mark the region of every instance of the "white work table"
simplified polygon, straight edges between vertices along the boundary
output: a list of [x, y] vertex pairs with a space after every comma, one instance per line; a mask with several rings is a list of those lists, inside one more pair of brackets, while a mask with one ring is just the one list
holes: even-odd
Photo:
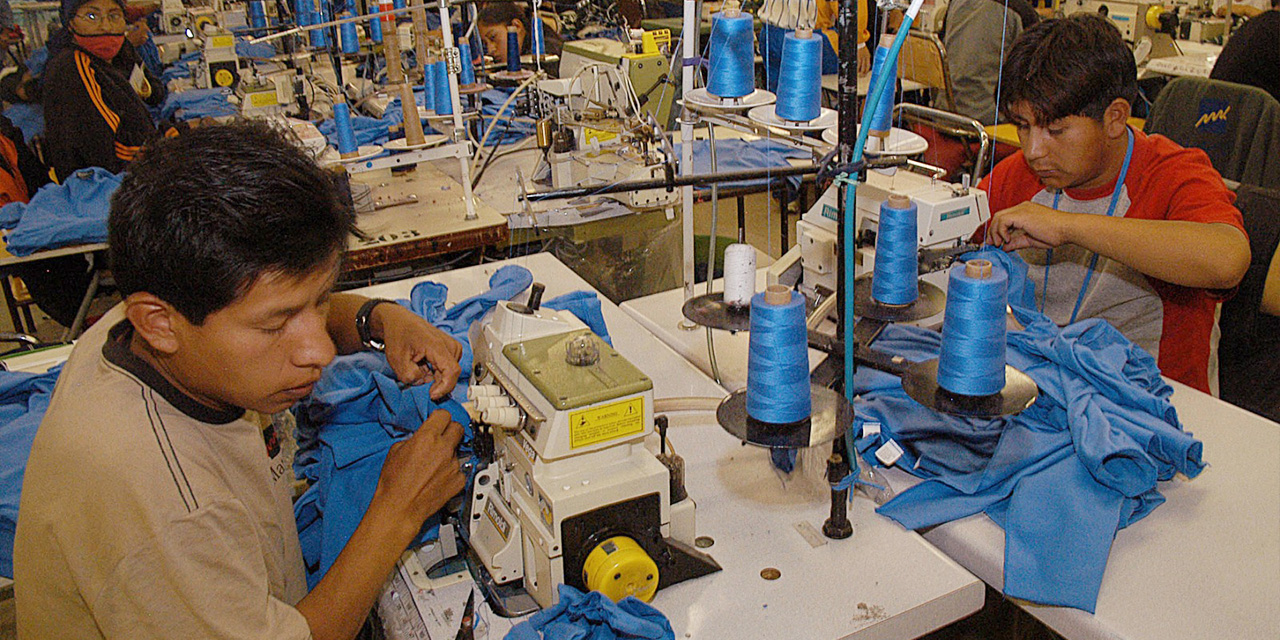
[[[724, 567], [722, 571], [659, 591], [652, 604], [668, 617], [678, 638], [912, 638], [937, 629], [979, 610], [985, 597], [983, 583], [919, 537], [875, 513], [869, 500], [855, 499], [851, 511], [855, 536], [839, 542], [805, 536], [800, 530], [819, 532], [829, 510], [829, 491], [822, 477], [824, 459], [804, 454], [797, 471], [785, 481], [771, 469], [767, 451], [742, 445], [720, 429], [710, 411], [671, 413], [670, 441], [686, 460], [686, 487], [697, 504], [697, 535], [713, 538], [715, 544], [706, 550]], [[600, 299], [614, 347], [654, 380], [656, 400], [683, 397], [720, 399], [725, 391], [611, 302]], [[536, 281], [546, 284], [545, 300], [573, 290], [591, 290], [585, 282], [548, 253], [361, 289], [363, 295], [405, 298], [414, 284], [426, 279], [449, 286], [448, 305], [487, 289], [488, 276], [506, 263], [530, 268]], [[781, 577], [771, 581], [761, 577], [764, 569], [777, 569]]]
[[[1018, 603], [1053, 629], [1071, 639], [1189, 640], [1207, 638], [1280, 638], [1280, 425], [1173, 381], [1173, 402], [1185, 427], [1204, 443], [1204, 459], [1209, 465], [1195, 480], [1180, 476], [1159, 486], [1167, 501], [1142, 520], [1118, 532], [1111, 551], [1094, 615], [1070, 608]], [[984, 514], [933, 527], [923, 537], [998, 590], [1003, 584], [1004, 531]], [[705, 330], [685, 332], [677, 328], [683, 292], [674, 290], [623, 303], [623, 309], [707, 372]], [[716, 331], [717, 362], [725, 388], [736, 389], [745, 385], [747, 335]], [[891, 469], [886, 474], [892, 486], [899, 491], [919, 481], [902, 470]]]

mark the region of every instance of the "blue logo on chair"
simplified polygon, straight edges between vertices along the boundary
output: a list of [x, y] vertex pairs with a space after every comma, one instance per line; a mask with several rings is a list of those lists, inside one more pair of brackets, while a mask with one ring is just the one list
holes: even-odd
[[1196, 129], [1211, 133], [1227, 133], [1227, 117], [1230, 111], [1231, 107], [1228, 101], [1206, 98], [1200, 100], [1198, 118], [1195, 125]]

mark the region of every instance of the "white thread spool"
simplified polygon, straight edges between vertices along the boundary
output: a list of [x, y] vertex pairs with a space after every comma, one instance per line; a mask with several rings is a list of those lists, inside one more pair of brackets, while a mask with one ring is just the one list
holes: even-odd
[[728, 246], [725, 251], [724, 260], [724, 301], [731, 306], [748, 306], [755, 293], [756, 275], [756, 252], [753, 246], [746, 244], [736, 243]]

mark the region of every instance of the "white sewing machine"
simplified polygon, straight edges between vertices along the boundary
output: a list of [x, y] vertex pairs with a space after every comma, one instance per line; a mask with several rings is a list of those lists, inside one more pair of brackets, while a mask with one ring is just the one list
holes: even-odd
[[[538, 308], [541, 288], [537, 284], [528, 305], [500, 301], [488, 319], [473, 326], [471, 339], [478, 370], [469, 393], [492, 437], [492, 462], [476, 475], [466, 517], [470, 545], [487, 575], [481, 581], [491, 596], [519, 585], [543, 608], [558, 601], [557, 585], [565, 583], [583, 590], [598, 590], [616, 600], [631, 594], [647, 601], [661, 587], [720, 570], [718, 563], [694, 547], [696, 505], [683, 491], [683, 465], [675, 456], [656, 454], [652, 381], [596, 335], [571, 313]], [[668, 463], [678, 469], [674, 483]]]
[[[992, 216], [985, 191], [946, 182], [900, 169], [892, 177], [876, 171], [868, 171], [866, 182], [858, 185], [856, 207], [858, 248], [856, 276], [872, 272], [875, 260], [875, 235], [878, 229], [880, 206], [893, 191], [909, 196], [918, 208], [918, 241], [920, 249], [943, 249], [963, 245], [978, 227]], [[837, 220], [839, 189], [833, 184], [796, 223], [796, 244], [768, 270], [768, 283], [800, 284], [803, 291], [812, 298], [819, 287], [828, 292], [836, 291], [839, 255], [837, 251]], [[945, 272], [940, 285], [945, 287]]]

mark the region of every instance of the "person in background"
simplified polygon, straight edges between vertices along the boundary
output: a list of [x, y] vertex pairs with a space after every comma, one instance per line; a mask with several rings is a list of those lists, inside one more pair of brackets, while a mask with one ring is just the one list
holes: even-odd
[[348, 639], [355, 636], [399, 557], [425, 520], [465, 486], [455, 452], [463, 430], [442, 410], [433, 412], [415, 434], [391, 447], [369, 506], [354, 534], [324, 578], [309, 593], [291, 501], [293, 477], [271, 421], [256, 419], [286, 410], [307, 395], [335, 354], [385, 347], [386, 360], [402, 385], [429, 384], [432, 398], [445, 398], [459, 379], [461, 345], [398, 303], [332, 292], [346, 243], [356, 229], [354, 211], [343, 203], [332, 177], [279, 131], [260, 121], [206, 127], [149, 144], [127, 173], [113, 200], [109, 223], [111, 265], [125, 300], [80, 338], [65, 365], [33, 444], [25, 472], [14, 551], [16, 623], [21, 638], [201, 638]]
[[1157, 359], [1162, 374], [1208, 393], [1216, 376], [1214, 341], [1216, 304], [1239, 283], [1251, 263], [1250, 246], [1233, 197], [1203, 151], [1183, 148], [1164, 137], [1135, 130], [1126, 123], [1137, 91], [1135, 58], [1113, 23], [1096, 14], [1085, 13], [1042, 22], [1025, 31], [1013, 44], [1005, 64], [1005, 77], [998, 105], [1005, 118], [1017, 127], [1022, 150], [999, 163], [979, 186], [988, 192], [993, 216], [985, 231], [987, 241], [1024, 257], [1043, 311], [1060, 326], [1091, 318], [1104, 319]]
[[[1232, 5], [1232, 13], [1236, 16], [1247, 18], [1253, 18], [1269, 10], [1271, 4], [1269, 0], [1233, 0]], [[1227, 12], [1226, 0], [1215, 0], [1214, 5], [1215, 14], [1220, 17], [1225, 17]]]
[[[506, 2], [491, 2], [483, 5], [476, 16], [477, 28], [484, 44], [486, 53], [492, 57], [497, 64], [505, 64], [507, 59], [507, 31], [509, 27], [515, 27], [523, 55], [532, 52], [532, 42], [531, 9], [522, 3]], [[563, 40], [560, 34], [544, 23], [543, 28], [545, 43], [545, 53], [549, 55], [560, 55], [563, 45]]]
[[[956, 112], [979, 121], [986, 126], [997, 124], [998, 115], [995, 100], [1004, 55], [1018, 35], [1040, 20], [1036, 11], [1024, 0], [951, 0], [946, 9], [943, 37], [954, 94]], [[935, 107], [946, 107], [935, 100]]]
[[[824, 38], [823, 66], [822, 73], [828, 75], [837, 73], [839, 68], [838, 52], [839, 48], [838, 34], [834, 28], [837, 18], [839, 3], [834, 0], [817, 0], [813, 2], [801, 2], [797, 0], [766, 0], [756, 14], [762, 23], [759, 39], [759, 46], [765, 66], [767, 91], [776, 92], [783, 44], [786, 34], [799, 28], [810, 27]], [[871, 71], [872, 56], [866, 45], [871, 36], [868, 27], [868, 4], [866, 0], [858, 0], [858, 28], [857, 55], [859, 76]]]
[[1280, 0], [1271, 0], [1270, 9], [1253, 17], [1233, 32], [1216, 61], [1210, 75], [1211, 79], [1220, 80], [1259, 87], [1280, 101]]

